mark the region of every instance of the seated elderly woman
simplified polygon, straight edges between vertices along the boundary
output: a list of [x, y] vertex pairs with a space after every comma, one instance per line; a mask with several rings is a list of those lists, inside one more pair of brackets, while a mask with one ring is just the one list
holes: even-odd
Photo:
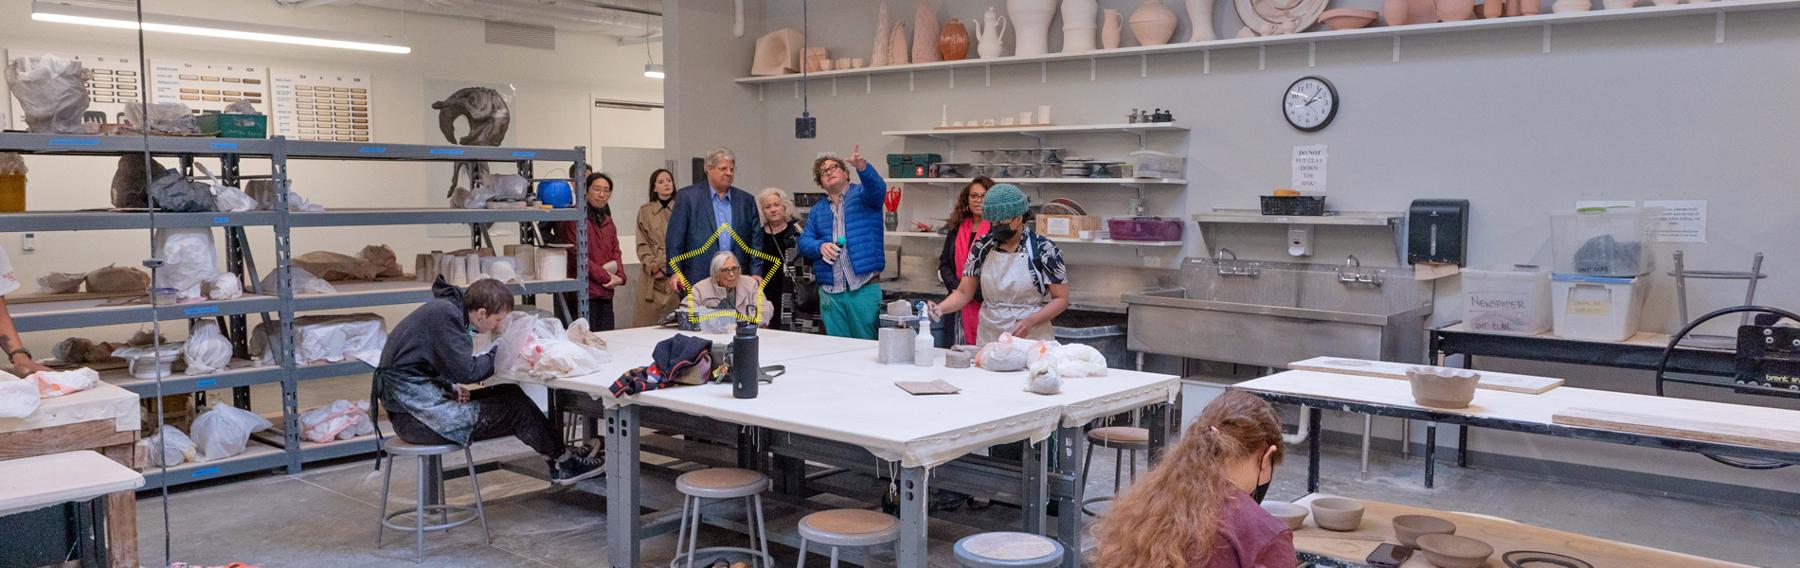
[[746, 320], [753, 320], [759, 325], [766, 325], [774, 314], [771, 305], [762, 293], [756, 280], [742, 275], [742, 269], [734, 253], [722, 251], [711, 257], [711, 276], [693, 285], [692, 290], [692, 299], [701, 310], [714, 309], [733, 309]]

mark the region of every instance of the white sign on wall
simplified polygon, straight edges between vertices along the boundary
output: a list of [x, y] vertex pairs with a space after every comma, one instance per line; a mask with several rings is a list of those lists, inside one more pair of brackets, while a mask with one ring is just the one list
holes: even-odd
[[1326, 192], [1327, 167], [1327, 145], [1315, 145], [1293, 146], [1291, 177], [1292, 189], [1305, 193], [1322, 193]]
[[[54, 52], [12, 49], [7, 52], [8, 61], [15, 58], [41, 56], [50, 53], [80, 62], [85, 70], [91, 73], [85, 85], [90, 95], [89, 113], [105, 113], [105, 123], [122, 123], [126, 101], [140, 101], [141, 83], [139, 60], [133, 56], [107, 55], [73, 52]], [[24, 114], [16, 98], [11, 101], [13, 121], [12, 128], [23, 130], [27, 128], [23, 118]], [[94, 117], [84, 117], [84, 122]]]
[[1648, 200], [1644, 202], [1645, 207], [1659, 207], [1663, 210], [1653, 226], [1653, 232], [1657, 242], [1689, 243], [1706, 243], [1707, 200]]
[[231, 103], [241, 100], [249, 102], [258, 112], [267, 113], [269, 109], [270, 92], [266, 67], [261, 65], [205, 63], [173, 60], [153, 60], [151, 69], [152, 79], [152, 101], [158, 103], [182, 103], [197, 114], [205, 111], [222, 112]]
[[350, 142], [368, 142], [373, 140], [374, 126], [372, 104], [373, 93], [371, 76], [366, 73], [274, 69], [270, 71], [274, 96], [273, 128], [275, 133], [293, 139]]

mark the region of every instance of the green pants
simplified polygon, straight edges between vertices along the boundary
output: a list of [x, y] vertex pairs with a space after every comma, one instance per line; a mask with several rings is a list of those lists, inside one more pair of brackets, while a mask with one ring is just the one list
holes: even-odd
[[828, 335], [872, 340], [877, 338], [877, 328], [882, 296], [882, 292], [878, 283], [871, 281], [858, 289], [839, 293], [821, 292], [821, 313]]

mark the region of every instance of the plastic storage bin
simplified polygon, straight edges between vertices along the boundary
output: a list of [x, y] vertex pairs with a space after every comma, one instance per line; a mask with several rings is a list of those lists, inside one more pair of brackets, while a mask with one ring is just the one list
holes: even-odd
[[1661, 212], [1661, 208], [1613, 208], [1601, 210], [1559, 211], [1550, 213], [1552, 222], [1553, 270], [1556, 274], [1572, 274], [1620, 277], [1632, 277], [1648, 273], [1652, 268], [1652, 257], [1647, 250], [1648, 236], [1654, 220]]
[[1174, 154], [1145, 150], [1130, 153], [1134, 170], [1134, 177], [1139, 178], [1168, 179], [1179, 179], [1183, 177], [1185, 169], [1185, 158]]
[[1512, 333], [1529, 335], [1543, 332], [1551, 329], [1551, 275], [1535, 266], [1517, 265], [1511, 268], [1471, 269], [1462, 271], [1462, 286], [1465, 297], [1463, 323], [1471, 330]]
[[1641, 277], [1625, 278], [1556, 274], [1552, 276], [1553, 331], [1555, 335], [1566, 338], [1599, 341], [1622, 341], [1628, 339], [1637, 332], [1648, 283]]
[[1107, 224], [1111, 239], [1119, 241], [1152, 241], [1165, 242], [1182, 240], [1183, 225], [1180, 219], [1160, 217], [1123, 217], [1107, 219]]

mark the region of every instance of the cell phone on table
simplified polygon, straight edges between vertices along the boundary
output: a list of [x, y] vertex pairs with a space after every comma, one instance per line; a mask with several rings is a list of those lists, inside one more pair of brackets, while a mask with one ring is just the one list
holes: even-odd
[[1366, 562], [1376, 568], [1398, 568], [1408, 560], [1416, 552], [1412, 548], [1390, 543], [1383, 543], [1367, 557]]

